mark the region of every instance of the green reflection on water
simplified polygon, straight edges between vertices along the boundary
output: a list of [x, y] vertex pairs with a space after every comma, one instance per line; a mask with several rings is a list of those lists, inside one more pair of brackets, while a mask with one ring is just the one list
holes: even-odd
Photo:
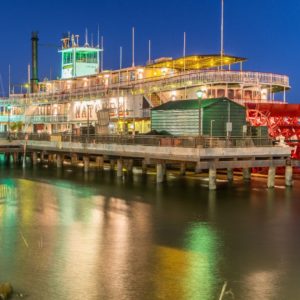
[[219, 240], [216, 233], [209, 224], [191, 224], [187, 232], [183, 249], [174, 248], [162, 246], [157, 247], [156, 252], [156, 258], [158, 262], [156, 277], [156, 295], [158, 299], [170, 299], [207, 300], [216, 299], [220, 289], [220, 282], [218, 278], [218, 272], [217, 268], [218, 260], [217, 256]]
[[187, 275], [185, 279], [185, 299], [193, 299], [210, 300], [215, 298], [218, 283], [217, 268], [218, 238], [216, 233], [209, 224], [197, 224], [192, 225], [187, 233], [186, 240], [186, 248], [189, 252], [187, 259]]

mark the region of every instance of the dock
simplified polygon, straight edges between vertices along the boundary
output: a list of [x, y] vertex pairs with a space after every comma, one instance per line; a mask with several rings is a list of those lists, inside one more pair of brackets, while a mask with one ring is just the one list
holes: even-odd
[[241, 169], [245, 180], [251, 179], [251, 168], [268, 168], [268, 179], [267, 186], [272, 189], [275, 185], [276, 167], [285, 168], [285, 180], [286, 186], [293, 186], [293, 162], [290, 158], [291, 148], [286, 146], [273, 145], [272, 141], [268, 139], [243, 137], [237, 138], [182, 137], [154, 136], [141, 135], [133, 136], [122, 136], [112, 135], [108, 136], [96, 135], [91, 136], [59, 134], [51, 135], [30, 134], [24, 135], [18, 134], [13, 141], [0, 144], [0, 152], [14, 155], [14, 160], [23, 155], [30, 158], [33, 165], [44, 160], [55, 164], [57, 168], [62, 168], [66, 160], [71, 162], [73, 166], [83, 165], [84, 172], [88, 172], [92, 163], [102, 169], [105, 163], [109, 163], [116, 172], [118, 177], [123, 176], [123, 169], [131, 173], [134, 166], [140, 166], [145, 174], [149, 166], [156, 168], [156, 182], [160, 183], [166, 180], [166, 173], [169, 166], [176, 167], [183, 176], [188, 166], [198, 173], [208, 169], [209, 187], [210, 191], [216, 189], [216, 180], [217, 170], [227, 170], [228, 181], [233, 181], [233, 169]]

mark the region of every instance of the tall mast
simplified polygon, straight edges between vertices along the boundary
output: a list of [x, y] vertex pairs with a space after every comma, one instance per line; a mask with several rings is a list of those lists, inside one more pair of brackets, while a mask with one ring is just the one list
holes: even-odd
[[104, 56], [104, 39], [102, 35], [101, 38], [101, 50], [102, 48], [101, 55], [102, 53], [101, 58], [101, 73], [103, 70]]
[[8, 68], [8, 82], [9, 80], [8, 85], [8, 95], [10, 98], [11, 90], [11, 66], [9, 63]]
[[223, 63], [224, 47], [224, 0], [221, 0], [221, 47], [220, 51], [221, 59], [221, 69], [223, 69]]
[[151, 62], [151, 40], [149, 40], [148, 45], [148, 64], [152, 63]]
[[132, 27], [132, 67], [136, 66], [135, 65], [135, 29], [136, 28]]
[[97, 48], [100, 48], [100, 31], [99, 26], [98, 24], [97, 33]]

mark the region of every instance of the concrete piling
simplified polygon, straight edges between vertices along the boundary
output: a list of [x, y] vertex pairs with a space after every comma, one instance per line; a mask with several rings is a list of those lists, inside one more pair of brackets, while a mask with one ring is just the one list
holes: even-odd
[[32, 155], [32, 161], [33, 165], [36, 165], [37, 163], [37, 152], [33, 152]]
[[285, 184], [288, 188], [289, 187], [293, 186], [293, 167], [288, 165], [287, 167], [286, 165], [285, 172]]
[[180, 175], [183, 176], [185, 175], [186, 171], [186, 164], [183, 162], [181, 162], [180, 165]]
[[156, 166], [156, 179], [157, 183], [162, 183], [164, 180], [164, 167], [162, 163], [157, 163]]
[[145, 159], [142, 161], [142, 174], [147, 174], [147, 163]]
[[123, 161], [120, 159], [118, 159], [117, 162], [117, 177], [122, 177], [123, 175]]
[[96, 167], [99, 169], [103, 169], [104, 165], [104, 161], [103, 156], [97, 156], [96, 159]]
[[127, 159], [126, 169], [127, 167], [127, 173], [132, 173], [133, 171], [133, 163], [134, 165], [133, 159], [129, 159], [128, 161]]
[[214, 167], [210, 167], [209, 170], [209, 190], [216, 190], [216, 168]]
[[228, 182], [233, 182], [234, 177], [233, 170], [232, 168], [228, 168], [227, 171], [227, 178]]
[[86, 174], [89, 170], [89, 156], [84, 156], [83, 159], [84, 171]]
[[275, 182], [276, 168], [274, 166], [270, 166], [268, 170], [268, 174], [267, 187], [270, 188], [274, 188], [275, 184]]
[[251, 179], [251, 169], [249, 168], [243, 168], [243, 177], [244, 181], [250, 181]]
[[196, 164], [195, 169], [195, 173], [198, 174], [202, 172], [201, 165], [200, 161], [199, 160]]
[[62, 168], [62, 154], [57, 154], [56, 156], [56, 160], [57, 168]]
[[78, 155], [74, 153], [72, 154], [71, 155], [71, 165], [73, 166], [77, 166], [78, 164]]
[[115, 160], [111, 159], [110, 162], [110, 170], [113, 171], [114, 171], [115, 167]]

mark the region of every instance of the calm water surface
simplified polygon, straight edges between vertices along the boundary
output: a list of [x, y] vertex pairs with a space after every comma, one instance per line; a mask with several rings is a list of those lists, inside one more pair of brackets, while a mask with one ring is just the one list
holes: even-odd
[[171, 175], [168, 182], [162, 185], [155, 185], [155, 176], [136, 174], [118, 179], [110, 171], [92, 172], [85, 176], [81, 170], [70, 170], [66, 168], [61, 172], [50, 168], [25, 169], [1, 166], [0, 171], [0, 281], [10, 281], [17, 291], [27, 295], [27, 299], [46, 300], [141, 299], [193, 299], [208, 300], [219, 299], [223, 283], [227, 282], [226, 293], [222, 299], [290, 299], [300, 299], [300, 180], [293, 189], [284, 189], [282, 180], [278, 180], [275, 190], [267, 190], [265, 179], [255, 179], [250, 183], [245, 183], [238, 177], [232, 186], [220, 181], [216, 192], [208, 192], [206, 181], [199, 178], [177, 178]]

